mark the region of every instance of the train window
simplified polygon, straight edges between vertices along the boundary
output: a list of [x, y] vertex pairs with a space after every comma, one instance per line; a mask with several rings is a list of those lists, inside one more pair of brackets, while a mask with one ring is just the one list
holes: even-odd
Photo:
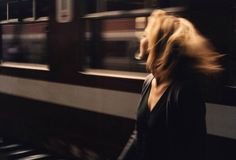
[[9, 19], [18, 19], [19, 15], [20, 8], [19, 7], [19, 1], [17, 0], [10, 0], [8, 3], [8, 9]]
[[47, 0], [36, 0], [36, 18], [44, 17], [48, 17], [49, 15], [49, 1]]
[[179, 6], [183, 6], [186, 2], [186, 0], [148, 0], [134, 0], [130, 1], [124, 0], [105, 0], [107, 1], [101, 0], [97, 0], [97, 11], [107, 11], [124, 10], [131, 10], [149, 8], [161, 8]]
[[86, 9], [87, 13], [91, 13], [96, 12], [98, 7], [97, 8], [97, 4], [96, 1], [98, 0], [90, 0], [88, 4], [87, 2], [87, 5], [85, 5], [84, 9]]
[[[94, 69], [95, 73], [98, 70], [102, 72], [107, 72], [108, 70], [119, 71], [128, 71], [129, 73], [133, 72], [136, 74], [137, 72], [141, 73], [146, 72], [146, 61], [145, 56], [141, 59], [137, 56], [139, 52], [139, 43], [142, 36], [147, 23], [148, 17], [152, 11], [151, 9], [144, 9], [136, 11], [111, 11], [100, 13], [94, 13], [86, 15], [85, 18], [87, 19], [86, 48], [86, 69]], [[173, 9], [171, 12], [182, 12], [181, 8], [177, 9]]]
[[47, 35], [46, 30], [47, 26], [47, 22], [38, 22], [36, 23], [24, 23], [6, 24], [2, 25], [2, 62], [8, 62], [33, 63], [46, 64], [47, 62]]
[[[6, 23], [1, 25], [2, 40], [1, 41], [1, 65], [4, 65], [17, 62], [17, 65], [42, 64], [48, 64], [47, 43], [47, 35], [48, 21], [23, 21], [31, 19], [34, 20], [36, 18], [36, 9], [37, 13], [38, 18], [44, 16], [42, 17], [48, 16], [48, 10], [49, 2], [45, 0], [7, 0], [9, 1], [4, 1], [7, 7], [6, 12], [8, 16], [8, 22], [19, 22], [17, 23]], [[3, 20], [4, 16], [3, 13], [1, 8], [1, 17]], [[2, 9], [4, 5], [0, 5]]]
[[[115, 70], [145, 72], [145, 65], [144, 61], [139, 61], [135, 59], [135, 55], [139, 49], [139, 33], [136, 29], [136, 23], [135, 18], [117, 18], [115, 19], [105, 19], [93, 22], [90, 23], [90, 32], [93, 33], [89, 39], [87, 35], [87, 53], [89, 53], [87, 57], [87, 65], [91, 68]], [[138, 26], [141, 27], [140, 23]], [[101, 29], [101, 31], [98, 30]]]
[[33, 12], [34, 8], [33, 5], [33, 0], [22, 0], [21, 3], [21, 12], [20, 10], [21, 14], [21, 17], [24, 18], [29, 18], [34, 17]]
[[139, 9], [144, 8], [145, 1], [143, 0], [134, 0], [130, 1], [124, 0], [108, 0], [106, 1], [107, 9], [108, 11], [117, 10], [126, 10]]
[[0, 3], [0, 21], [7, 20], [7, 3], [6, 2], [1, 0]]

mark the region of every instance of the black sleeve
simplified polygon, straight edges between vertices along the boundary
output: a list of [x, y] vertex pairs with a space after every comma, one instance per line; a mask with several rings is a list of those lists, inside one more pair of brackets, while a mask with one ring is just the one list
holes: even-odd
[[137, 152], [136, 154], [137, 150], [136, 146], [137, 140], [137, 132], [138, 131], [134, 130], [129, 139], [127, 143], [123, 149], [121, 153], [117, 159], [118, 160], [136, 160], [137, 158]]
[[189, 160], [189, 159], [194, 160], [205, 160], [206, 156], [206, 130], [205, 113], [206, 111], [204, 102], [199, 91], [193, 87], [197, 86], [194, 86], [183, 88], [180, 92], [178, 96], [178, 101], [172, 112], [169, 116], [170, 120], [169, 129], [169, 144], [170, 148], [169, 153], [170, 160], [174, 159]]
[[[137, 130], [135, 129], [132, 133], [127, 143], [123, 149], [121, 153], [117, 159], [118, 160], [137, 160]], [[141, 94], [141, 98], [139, 103], [141, 103], [143, 96], [147, 90], [147, 89], [151, 82], [153, 78], [154, 78], [152, 74], [149, 74], [145, 79], [145, 80], [143, 84]]]

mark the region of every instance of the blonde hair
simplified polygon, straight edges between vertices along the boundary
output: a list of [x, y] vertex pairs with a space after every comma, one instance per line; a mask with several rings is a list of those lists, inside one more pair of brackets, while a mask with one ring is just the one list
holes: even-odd
[[180, 65], [182, 67], [181, 69], [191, 69], [191, 71], [196, 71], [205, 74], [211, 74], [221, 72], [222, 68], [218, 61], [221, 56], [219, 53], [215, 52], [210, 42], [197, 31], [191, 22], [186, 19], [182, 18], [178, 18], [174, 16], [168, 15], [165, 11], [159, 10], [153, 12], [149, 19], [149, 21], [145, 31], [148, 41], [148, 49], [149, 53], [146, 66], [148, 71], [150, 71], [158, 80], [162, 80], [175, 77], [172, 75], [179, 76], [183, 70], [179, 70], [179, 73], [176, 68], [180, 69]]

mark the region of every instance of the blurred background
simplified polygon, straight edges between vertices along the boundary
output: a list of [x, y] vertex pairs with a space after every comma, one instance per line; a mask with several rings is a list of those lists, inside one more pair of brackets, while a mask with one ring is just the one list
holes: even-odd
[[236, 62], [235, 42], [236, 38], [236, 3], [232, 0], [139, 0], [0, 0], [0, 106], [0, 159], [44, 159], [115, 160], [128, 138], [134, 127], [136, 110], [143, 81], [147, 73], [144, 60], [135, 59], [135, 55], [139, 52], [139, 41], [147, 24], [148, 18], [154, 10], [162, 9], [173, 15], [184, 17], [190, 20], [202, 34], [208, 38], [218, 52], [225, 55], [221, 62], [225, 70], [221, 76], [206, 81], [203, 91], [207, 106], [207, 126], [208, 132], [207, 143], [207, 152], [208, 160], [232, 160], [236, 158], [234, 151], [236, 144]]

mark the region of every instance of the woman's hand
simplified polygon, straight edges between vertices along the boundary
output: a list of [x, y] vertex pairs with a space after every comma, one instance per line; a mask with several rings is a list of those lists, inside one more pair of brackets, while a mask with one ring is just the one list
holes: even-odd
[[146, 37], [145, 37], [141, 39], [140, 42], [139, 50], [140, 52], [135, 55], [135, 58], [138, 60], [142, 60], [145, 56], [145, 54], [147, 54], [148, 45], [148, 41]]

